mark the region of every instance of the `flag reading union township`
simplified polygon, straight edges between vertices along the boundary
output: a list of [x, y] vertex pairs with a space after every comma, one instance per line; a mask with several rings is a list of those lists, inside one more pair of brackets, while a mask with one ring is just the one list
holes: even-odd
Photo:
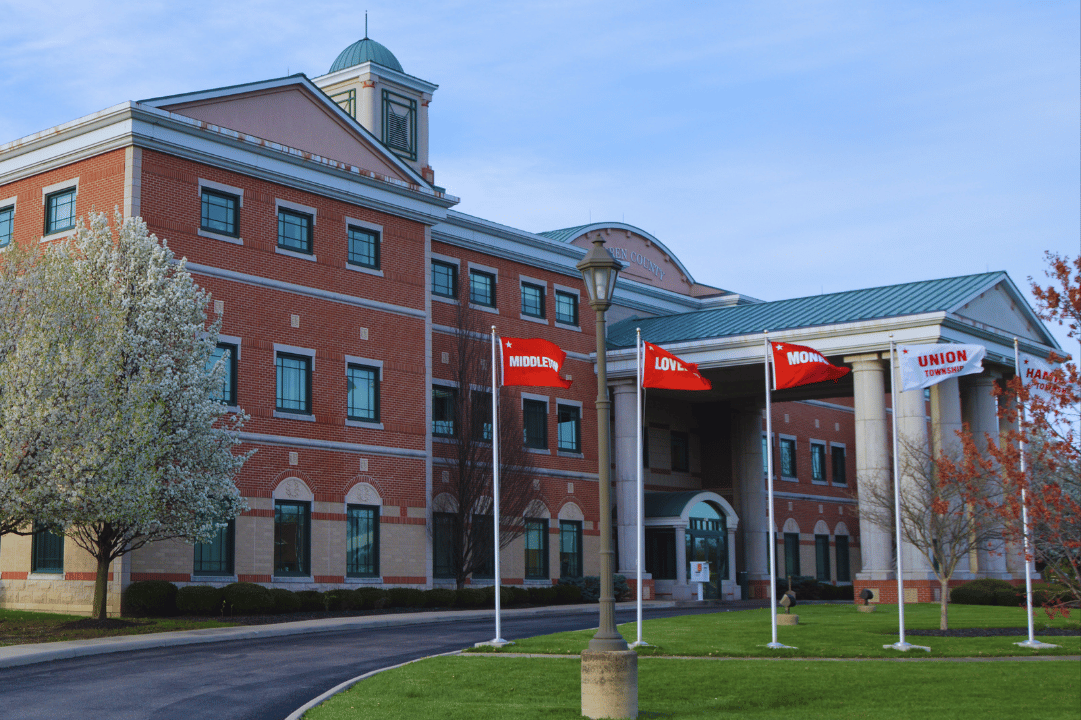
[[559, 372], [567, 354], [557, 345], [547, 340], [535, 338], [518, 338], [502, 337], [500, 341], [504, 386], [562, 387], [569, 388], [572, 382], [560, 376]]
[[643, 387], [688, 390], [711, 390], [711, 383], [700, 375], [696, 364], [687, 362], [651, 343], [645, 341], [642, 381]]
[[982, 372], [982, 361], [986, 353], [985, 346], [970, 344], [930, 344], [928, 345], [906, 345], [898, 346], [899, 361], [902, 381], [901, 391], [927, 388], [950, 378]]
[[787, 343], [771, 343], [773, 359], [774, 379], [774, 389], [779, 390], [830, 380], [836, 381], [850, 372], [850, 368], [834, 366], [819, 352], [809, 347]]

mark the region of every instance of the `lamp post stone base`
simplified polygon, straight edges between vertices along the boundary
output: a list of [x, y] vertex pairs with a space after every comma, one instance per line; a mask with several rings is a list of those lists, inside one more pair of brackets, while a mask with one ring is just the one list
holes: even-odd
[[615, 719], [638, 718], [637, 653], [632, 650], [616, 651], [584, 650], [582, 654], [581, 673], [582, 716], [593, 719], [606, 718]]

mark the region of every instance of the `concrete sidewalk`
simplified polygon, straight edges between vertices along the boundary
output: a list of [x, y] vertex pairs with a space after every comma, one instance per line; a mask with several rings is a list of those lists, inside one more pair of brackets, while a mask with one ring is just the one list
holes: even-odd
[[[493, 609], [479, 610], [441, 611], [329, 618], [261, 625], [203, 629], [127, 636], [0, 647], [0, 668], [11, 667], [85, 656], [183, 645], [269, 638], [372, 628], [455, 622], [467, 619], [494, 618]], [[502, 618], [564, 614], [598, 614], [596, 603], [502, 610]], [[666, 601], [643, 601], [643, 609], [666, 609], [675, 607], [677, 603]], [[635, 602], [616, 603], [616, 610], [634, 610]]]

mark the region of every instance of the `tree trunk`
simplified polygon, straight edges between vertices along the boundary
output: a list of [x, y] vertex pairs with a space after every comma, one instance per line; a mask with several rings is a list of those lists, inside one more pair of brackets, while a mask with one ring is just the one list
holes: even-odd
[[106, 620], [107, 616], [108, 573], [110, 561], [108, 554], [103, 551], [99, 551], [97, 558], [97, 562], [95, 583], [93, 605], [93, 617], [100, 621]]
[[940, 579], [941, 592], [940, 605], [940, 630], [948, 630], [948, 602], [949, 596], [948, 579]]

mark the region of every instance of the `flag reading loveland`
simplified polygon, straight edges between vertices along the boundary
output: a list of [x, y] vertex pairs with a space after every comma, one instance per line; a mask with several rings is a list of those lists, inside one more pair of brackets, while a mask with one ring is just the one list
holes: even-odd
[[710, 382], [701, 376], [696, 364], [684, 361], [660, 347], [648, 342], [644, 342], [644, 352], [642, 386], [646, 388], [655, 388], [685, 390], [708, 390], [712, 387]]
[[850, 373], [850, 368], [834, 366], [819, 352], [809, 347], [787, 343], [772, 343], [774, 389], [778, 390], [831, 380], [835, 381]]
[[554, 343], [540, 338], [518, 338], [502, 337], [500, 341], [503, 375], [503, 385], [508, 386], [558, 387], [569, 388], [573, 382], [562, 377], [559, 373], [566, 356], [565, 352]]
[[982, 372], [982, 361], [986, 353], [985, 346], [970, 344], [930, 344], [928, 345], [902, 345], [898, 347], [899, 362], [902, 382], [901, 391], [927, 388], [950, 378]]

